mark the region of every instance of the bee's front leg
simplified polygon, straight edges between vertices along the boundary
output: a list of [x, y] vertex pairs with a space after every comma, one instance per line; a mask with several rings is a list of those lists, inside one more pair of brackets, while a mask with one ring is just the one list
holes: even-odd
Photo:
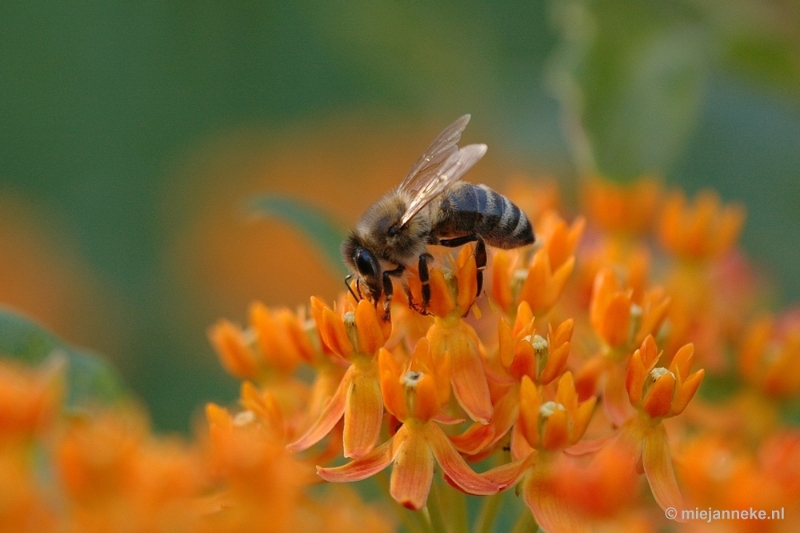
[[384, 271], [382, 276], [384, 297], [384, 309], [383, 320], [387, 322], [390, 318], [390, 309], [393, 292], [393, 286], [391, 278], [392, 276], [397, 277], [403, 273], [406, 268], [402, 265], [398, 265], [394, 270]]

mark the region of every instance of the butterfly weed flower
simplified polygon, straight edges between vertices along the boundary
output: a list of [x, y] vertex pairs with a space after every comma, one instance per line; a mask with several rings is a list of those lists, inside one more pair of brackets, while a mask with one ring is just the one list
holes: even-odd
[[412, 355], [407, 361], [399, 361], [386, 348], [380, 351], [381, 388], [386, 408], [402, 425], [389, 440], [367, 456], [338, 467], [318, 468], [319, 475], [324, 479], [337, 482], [356, 481], [373, 475], [393, 464], [389, 491], [393, 499], [404, 506], [417, 511], [426, 505], [434, 473], [434, 463], [438, 464], [450, 483], [466, 493], [480, 495], [494, 494], [510, 483], [515, 476], [507, 477], [476, 474], [459, 454], [436, 421], [437, 415], [445, 405], [450, 395], [449, 378], [449, 362], [444, 358], [436, 357], [430, 348], [428, 340], [423, 338], [418, 342]]
[[[434, 322], [430, 327], [426, 335], [434, 358], [446, 361], [449, 369], [449, 376], [455, 398], [470, 418], [486, 425], [494, 413], [481, 354], [482, 349], [481, 342], [474, 328], [462, 318], [472, 309], [477, 295], [477, 284], [476, 280], [477, 268], [475, 258], [470, 247], [465, 247], [458, 256], [453, 270], [435, 268], [431, 270], [429, 284], [431, 297], [429, 311], [434, 316]], [[410, 290], [414, 294], [421, 294], [421, 283], [412, 283]]]
[[557, 303], [575, 266], [575, 252], [584, 228], [584, 220], [579, 216], [570, 226], [552, 210], [542, 215], [537, 225], [541, 246], [534, 254], [526, 268], [518, 265], [520, 252], [502, 250], [497, 252], [493, 261], [493, 275], [491, 289], [491, 294], [495, 302], [507, 313], [516, 309], [517, 303], [526, 301], [536, 316], [543, 316]]
[[250, 309], [250, 328], [244, 330], [227, 320], [221, 320], [209, 330], [209, 336], [224, 367], [234, 376], [241, 379], [254, 379], [258, 381], [273, 381], [284, 376], [292, 376], [294, 371], [301, 362], [309, 360], [313, 353], [313, 348], [303, 329], [301, 322], [297, 316], [287, 309], [271, 310], [259, 302], [254, 302]]
[[658, 233], [660, 242], [665, 249], [675, 256], [687, 261], [700, 261], [713, 259], [729, 251], [736, 241], [743, 225], [745, 214], [743, 207], [737, 204], [722, 206], [717, 194], [709, 190], [699, 192], [692, 205], [688, 204], [685, 195], [681, 192], [673, 192], [665, 201], [659, 218]]
[[[397, 530], [395, 515], [411, 531], [491, 531], [498, 513], [518, 509], [519, 528], [530, 523], [547, 532], [671, 529], [660, 508], [785, 509], [785, 518], [770, 525], [797, 530], [800, 451], [800, 432], [795, 428], [800, 338], [796, 309], [765, 315], [764, 295], [746, 255], [735, 247], [745, 212], [705, 192], [688, 201], [680, 194], [665, 196], [659, 183], [647, 177], [627, 185], [611, 184], [595, 176], [581, 183], [582, 213], [570, 213], [551, 183], [545, 198], [523, 198], [531, 189], [518, 184], [513, 197], [536, 227], [536, 244], [509, 250], [489, 249], [485, 266], [480, 248], [469, 242], [458, 251], [424, 246], [436, 257], [427, 263], [427, 281], [415, 257], [390, 277], [392, 298], [373, 259], [382, 252], [366, 241], [355, 259], [361, 276], [330, 305], [317, 297], [296, 311], [253, 303], [245, 327], [221, 319], [208, 333], [223, 368], [242, 383], [236, 404], [208, 404], [192, 440], [155, 435], [142, 412], [129, 404], [75, 408], [61, 397], [72, 378], [58, 356], [35, 370], [0, 361], [0, 531], [129, 531], [133, 532], [350, 531], [384, 533]], [[430, 161], [472, 165], [484, 148], [458, 151], [455, 137], [444, 135]], [[374, 478], [385, 497], [382, 505], [365, 502], [349, 482]], [[483, 496], [474, 529], [469, 527], [464, 493]], [[494, 193], [495, 209], [512, 221], [518, 214]], [[478, 201], [486, 188], [463, 186]], [[527, 505], [510, 505], [517, 496]], [[479, 273], [486, 275], [479, 292]]]
[[604, 267], [596, 274], [589, 309], [590, 325], [601, 343], [600, 352], [587, 361], [578, 374], [577, 382], [581, 397], [589, 397], [602, 389], [603, 404], [614, 422], [620, 424], [625, 420], [626, 401], [622, 386], [627, 358], [633, 349], [648, 335], [656, 334], [666, 318], [671, 301], [662, 288], [655, 287], [647, 291], [638, 303], [633, 300], [633, 290], [623, 286], [612, 268]]
[[782, 322], [777, 324], [775, 319], [768, 316], [757, 319], [747, 328], [743, 336], [743, 340], [736, 353], [737, 370], [742, 379], [754, 386], [767, 398], [784, 399], [796, 398], [800, 393], [800, 320], [788, 314]]
[[557, 466], [562, 450], [579, 442], [587, 428], [595, 405], [595, 397], [579, 402], [572, 375], [569, 371], [561, 376], [555, 397], [546, 401], [541, 387], [536, 385], [527, 375], [522, 378], [520, 395], [519, 418], [515, 426], [511, 444], [512, 457], [519, 458], [525, 456], [533, 457], [531, 464], [522, 482], [522, 491], [525, 502], [542, 528], [548, 531], [577, 531], [587, 528], [580, 516], [561, 500], [553, 489], [553, 485], [560, 472]]
[[632, 447], [634, 460], [640, 464], [646, 475], [656, 501], [664, 509], [670, 507], [681, 508], [682, 501], [675, 477], [667, 435], [661, 420], [681, 414], [696, 393], [706, 374], [703, 369], [690, 373], [695, 348], [690, 344], [683, 346], [675, 355], [668, 368], [657, 366], [660, 356], [654, 337], [648, 336], [630, 358], [625, 380], [625, 386], [631, 405], [637, 410], [623, 426], [619, 439]]
[[588, 176], [583, 182], [581, 189], [581, 202], [587, 218], [611, 239], [619, 241], [632, 241], [649, 233], [658, 210], [663, 190], [659, 181], [651, 177], [643, 177], [628, 184], [614, 183], [600, 176]]
[[21, 532], [51, 530], [57, 522], [54, 506], [45, 497], [46, 491], [35, 473], [37, 469], [35, 450], [38, 441], [51, 439], [63, 399], [65, 362], [61, 356], [51, 357], [37, 368], [28, 368], [11, 361], [0, 360], [0, 530]]
[[574, 325], [574, 321], [569, 318], [554, 328], [551, 322], [545, 337], [537, 334], [534, 325], [535, 319], [527, 301], [519, 305], [513, 330], [501, 316], [498, 326], [498, 342], [496, 356], [487, 363], [487, 373], [490, 381], [498, 391], [494, 414], [488, 425], [473, 424], [464, 434], [452, 438], [458, 449], [468, 455], [475, 455], [497, 443], [506, 435], [518, 418], [521, 381], [526, 377], [541, 385], [548, 385], [564, 372], [566, 367]]
[[363, 299], [356, 306], [355, 311], [349, 311], [340, 316], [316, 298], [312, 298], [311, 309], [323, 342], [334, 354], [350, 364], [337, 389], [317, 418], [302, 436], [288, 446], [291, 451], [300, 451], [308, 448], [325, 437], [339, 420], [344, 417], [343, 447], [345, 457], [363, 457], [371, 452], [378, 438], [382, 426], [383, 408], [377, 360], [377, 354], [390, 334], [390, 324], [378, 318], [375, 306]]

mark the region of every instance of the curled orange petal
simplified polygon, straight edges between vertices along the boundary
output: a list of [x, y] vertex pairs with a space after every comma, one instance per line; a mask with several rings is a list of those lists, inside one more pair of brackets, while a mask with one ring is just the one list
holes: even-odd
[[383, 402], [376, 368], [360, 372], [352, 381], [347, 391], [344, 414], [343, 453], [345, 457], [356, 459], [365, 456], [372, 451], [379, 437], [383, 419]]
[[399, 447], [396, 454], [390, 482], [390, 493], [393, 499], [403, 506], [413, 510], [422, 509], [426, 504], [434, 472], [434, 457], [425, 440], [414, 432], [408, 430], [408, 436]]
[[683, 509], [682, 499], [675, 476], [666, 431], [662, 425], [658, 424], [645, 434], [642, 455], [642, 464], [654, 497], [662, 509], [672, 508]]

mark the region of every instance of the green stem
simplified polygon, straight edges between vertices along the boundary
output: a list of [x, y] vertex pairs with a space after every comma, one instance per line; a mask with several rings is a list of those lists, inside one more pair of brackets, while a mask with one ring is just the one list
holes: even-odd
[[450, 506], [453, 510], [453, 518], [454, 530], [458, 533], [469, 533], [469, 521], [466, 495], [462, 492], [446, 485], [447, 492], [450, 496], [449, 500], [451, 504]]
[[519, 518], [510, 533], [535, 533], [537, 530], [537, 524], [533, 517], [533, 516], [529, 509], [524, 508]]
[[435, 478], [432, 482], [431, 493], [428, 499], [428, 503], [425, 508], [427, 510], [431, 525], [434, 531], [438, 533], [444, 533], [450, 531], [444, 520], [443, 512], [445, 505], [439, 479]]
[[477, 518], [474, 530], [475, 533], [489, 533], [493, 531], [495, 521], [502, 503], [503, 493], [498, 493], [484, 498], [479, 514]]
[[[401, 522], [408, 533], [434, 533], [428, 521], [423, 517], [421, 512], [416, 512], [410, 511], [393, 502], [392, 506], [396, 515]], [[381, 472], [372, 477], [390, 502], [392, 500], [390, 493], [389, 482], [386, 472]]]

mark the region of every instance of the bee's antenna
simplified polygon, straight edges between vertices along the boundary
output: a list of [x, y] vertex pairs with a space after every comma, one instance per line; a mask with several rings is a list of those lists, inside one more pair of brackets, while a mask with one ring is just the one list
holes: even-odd
[[[356, 294], [352, 289], [350, 283], [351, 279], [352, 281], [353, 275], [349, 274], [345, 276], [344, 281], [347, 288], [349, 292], [357, 302], [363, 299], [356, 295]], [[357, 285], [358, 287], [358, 280], [356, 280]], [[359, 292], [360, 294], [360, 289]]]

